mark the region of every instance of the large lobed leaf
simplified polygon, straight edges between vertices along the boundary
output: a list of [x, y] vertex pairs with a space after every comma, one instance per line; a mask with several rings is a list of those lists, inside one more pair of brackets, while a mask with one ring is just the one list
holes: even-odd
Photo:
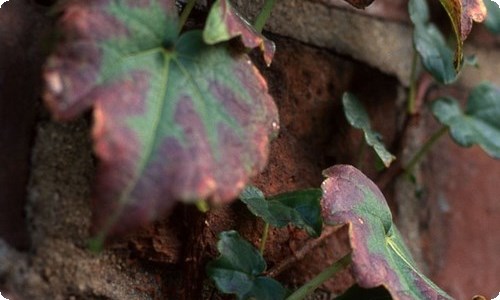
[[440, 122], [450, 128], [450, 133], [453, 139], [461, 146], [468, 147], [477, 144], [491, 156], [500, 160], [500, 89], [490, 84], [483, 83], [473, 89], [469, 95], [465, 111], [463, 113], [457, 100], [450, 97], [441, 98], [432, 103], [432, 109], [433, 113]]
[[244, 19], [239, 15], [228, 0], [217, 0], [212, 6], [209, 14], [206, 23], [203, 33], [203, 38], [206, 43], [211, 45], [226, 41], [239, 36], [244, 46], [248, 48], [255, 48], [259, 47], [263, 54], [267, 65], [271, 64], [275, 51], [275, 44], [271, 41], [267, 39], [259, 33]]
[[321, 189], [312, 189], [283, 193], [266, 199], [263, 193], [257, 187], [249, 186], [244, 189], [240, 195], [240, 200], [245, 203], [251, 212], [255, 215], [261, 218], [267, 223], [276, 227], [283, 227], [289, 224], [302, 228], [311, 236], [318, 237], [321, 233], [322, 225], [320, 201], [322, 194]]
[[389, 167], [392, 162], [397, 158], [387, 150], [380, 137], [380, 134], [375, 131], [371, 128], [370, 119], [368, 114], [360, 101], [352, 94], [348, 93], [344, 93], [342, 101], [345, 115], [350, 125], [363, 131], [366, 143], [373, 148], [386, 167]]
[[463, 58], [463, 48], [464, 40], [466, 39], [472, 28], [473, 21], [478, 22], [484, 21], [487, 12], [483, 0], [440, 0], [440, 2], [445, 9], [451, 21], [456, 38], [457, 44], [455, 55], [455, 65], [459, 71]]
[[101, 237], [112, 232], [124, 231], [152, 220], [172, 207], [176, 200], [191, 201], [210, 198], [214, 201], [229, 201], [236, 197], [251, 176], [263, 168], [267, 159], [269, 138], [278, 127], [277, 109], [267, 90], [267, 84], [246, 54], [230, 52], [226, 44], [208, 45], [204, 43], [201, 31], [191, 31], [179, 36], [178, 12], [174, 0], [90, 0], [88, 1], [67, 1], [59, 26], [62, 30], [62, 39], [56, 51], [48, 61], [45, 71], [47, 86], [45, 99], [55, 118], [66, 120], [73, 118], [92, 107], [94, 119], [93, 136], [95, 153], [100, 160], [93, 199], [95, 224], [101, 231]]
[[208, 263], [207, 268], [207, 274], [213, 280], [220, 291], [229, 294], [235, 294], [240, 299], [279, 300], [285, 298], [287, 291], [280, 283], [273, 279], [260, 275], [266, 270], [266, 262], [257, 250], [250, 243], [245, 240], [235, 231], [227, 231], [219, 234], [219, 240], [217, 245], [220, 255], [217, 259]]
[[326, 225], [339, 225], [348, 224], [350, 244], [352, 249], [352, 272], [359, 286], [363, 288], [374, 288], [380, 286], [384, 286], [395, 300], [432, 299], [452, 299], [419, 271], [395, 225], [392, 221], [392, 216], [384, 197], [375, 184], [360, 171], [349, 165], [337, 165], [324, 171], [324, 175], [328, 178], [323, 182], [322, 214]]

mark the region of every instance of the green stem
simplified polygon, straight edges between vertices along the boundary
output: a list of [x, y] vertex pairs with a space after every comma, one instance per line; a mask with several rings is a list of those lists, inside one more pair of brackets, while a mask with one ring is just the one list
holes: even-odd
[[441, 137], [448, 131], [448, 127], [444, 126], [440, 128], [440, 129], [433, 133], [433, 134], [427, 141], [419, 150], [408, 163], [407, 165], [403, 167], [405, 173], [410, 174], [414, 171], [413, 170], [419, 161], [425, 156], [435, 143]]
[[417, 109], [416, 106], [417, 81], [417, 68], [419, 61], [419, 56], [418, 54], [415, 50], [413, 56], [412, 61], [412, 65], [410, 81], [410, 87], [408, 97], [408, 113], [411, 115], [415, 114]]
[[265, 0], [264, 6], [263, 7], [260, 13], [257, 17], [254, 23], [254, 27], [257, 32], [261, 33], [263, 29], [263, 28], [270, 16], [276, 0]]
[[180, 32], [184, 26], [190, 14], [196, 3], [196, 0], [189, 0], [181, 14], [179, 20], [179, 26], [178, 31]]
[[265, 248], [269, 232], [269, 227], [270, 227], [269, 223], [266, 223], [264, 229], [262, 236], [260, 245], [259, 250], [260, 254], [263, 255]]
[[349, 265], [352, 261], [352, 253], [349, 253], [337, 261], [332, 265], [323, 271], [315, 277], [310, 281], [302, 286], [285, 300], [298, 300], [303, 299], [324, 283], [324, 282]]
[[199, 200], [195, 202], [195, 204], [198, 210], [203, 213], [207, 213], [210, 209], [209, 205], [208, 204], [205, 200]]
[[356, 167], [360, 170], [362, 170], [363, 165], [364, 161], [364, 158], [367, 147], [367, 145], [364, 139], [364, 137], [361, 141], [360, 145], [358, 146], [357, 157]]

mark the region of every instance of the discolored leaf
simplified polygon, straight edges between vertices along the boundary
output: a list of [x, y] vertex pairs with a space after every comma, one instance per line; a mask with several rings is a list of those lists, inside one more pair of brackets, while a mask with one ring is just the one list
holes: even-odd
[[440, 2], [445, 9], [451, 21], [453, 29], [455, 33], [457, 44], [455, 55], [455, 65], [457, 70], [459, 70], [461, 66], [463, 58], [463, 44], [465, 39], [466, 39], [472, 28], [473, 21], [478, 22], [484, 21], [486, 14], [486, 8], [482, 0], [440, 0]]
[[250, 176], [263, 168], [267, 159], [269, 138], [278, 128], [277, 109], [267, 90], [266, 82], [245, 54], [230, 53], [224, 43], [213, 46], [205, 45], [201, 31], [190, 31], [178, 36], [178, 15], [174, 0], [102, 0], [98, 1], [68, 1], [59, 24], [63, 38], [56, 51], [49, 60], [45, 69], [47, 88], [45, 98], [54, 116], [59, 119], [71, 119], [93, 106], [94, 125], [92, 133], [95, 151], [100, 161], [93, 198], [95, 225], [103, 234], [130, 229], [154, 219], [172, 207], [176, 200], [191, 201], [210, 198], [214, 201], [229, 201], [237, 196]]
[[250, 243], [245, 240], [235, 231], [228, 231], [220, 233], [217, 245], [220, 255], [217, 259], [208, 263], [207, 268], [207, 274], [215, 283], [217, 287], [221, 292], [229, 294], [235, 294], [240, 299], [279, 300], [285, 298], [287, 292], [276, 280], [260, 275], [266, 270], [266, 263], [258, 251]]
[[453, 83], [456, 80], [458, 72], [454, 64], [454, 56], [453, 51], [448, 46], [442, 34], [436, 26], [429, 22], [429, 10], [425, 0], [409, 0], [409, 11], [410, 17], [414, 26], [413, 40], [415, 49], [419, 54], [422, 60], [422, 63], [426, 70], [438, 81], [445, 84]]
[[275, 44], [256, 31], [243, 17], [239, 15], [228, 0], [217, 0], [211, 7], [203, 32], [203, 38], [206, 43], [212, 45], [232, 39], [239, 36], [244, 46], [248, 48], [255, 48], [259, 47], [263, 54], [268, 67], [271, 63], [275, 52]]
[[500, 160], [500, 89], [490, 84], [484, 83], [473, 89], [468, 98], [466, 108], [463, 113], [458, 102], [458, 101], [449, 97], [441, 98], [432, 103], [432, 110], [437, 119], [443, 124], [449, 127], [452, 138], [461, 146], [468, 147], [477, 144], [491, 156]]
[[348, 224], [350, 244], [352, 249], [352, 272], [359, 286], [366, 289], [384, 286], [395, 300], [430, 299], [452, 299], [419, 271], [392, 220], [392, 216], [384, 197], [376, 185], [362, 173], [354, 167], [346, 165], [337, 165], [324, 171], [324, 175], [328, 178], [323, 182], [322, 214], [326, 225], [339, 225]]
[[345, 115], [350, 125], [363, 131], [366, 142], [369, 145], [373, 148], [378, 156], [382, 161], [384, 163], [385, 167], [389, 167], [392, 161], [397, 158], [389, 152], [385, 147], [381, 139], [380, 134], [372, 130], [368, 114], [360, 101], [352, 94], [348, 93], [344, 93], [343, 98], [343, 106]]
[[278, 227], [283, 227], [289, 224], [305, 229], [309, 235], [316, 237], [321, 235], [322, 225], [320, 201], [322, 194], [321, 189], [310, 189], [280, 194], [266, 199], [260, 190], [252, 186], [247, 186], [240, 195], [240, 199], [246, 204], [251, 212], [273, 226]]
[[484, 0], [484, 3], [487, 9], [487, 16], [485, 22], [485, 26], [492, 32], [497, 35], [500, 34], [500, 4], [496, 3], [491, 0]]

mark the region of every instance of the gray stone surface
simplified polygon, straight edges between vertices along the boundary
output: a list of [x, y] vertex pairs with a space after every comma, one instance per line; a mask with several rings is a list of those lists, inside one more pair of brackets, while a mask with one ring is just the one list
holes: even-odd
[[[330, 49], [342, 54], [364, 62], [388, 74], [394, 75], [406, 86], [408, 85], [411, 67], [412, 53], [411, 28], [403, 23], [383, 20], [349, 10], [303, 0], [289, 0], [285, 1], [278, 1], [265, 29], [277, 34], [293, 38], [309, 44]], [[252, 19], [258, 13], [262, 4], [262, 0], [254, 1], [236, 0], [235, 4], [245, 17]]]

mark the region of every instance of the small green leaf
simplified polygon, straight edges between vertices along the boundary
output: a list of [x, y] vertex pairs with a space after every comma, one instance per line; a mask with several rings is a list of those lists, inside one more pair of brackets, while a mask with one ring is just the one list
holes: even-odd
[[322, 226], [320, 201], [322, 194], [321, 189], [310, 189], [280, 194], [266, 199], [260, 190], [252, 186], [248, 186], [240, 195], [241, 201], [245, 203], [251, 212], [273, 226], [278, 227], [283, 227], [290, 223], [297, 227], [305, 229], [309, 235], [316, 237], [321, 234]]
[[322, 213], [325, 224], [336, 226], [347, 224], [349, 228], [349, 238], [352, 251], [352, 272], [359, 286], [366, 289], [384, 286], [395, 300], [420, 299], [453, 299], [439, 288], [420, 272], [417, 267], [392, 220], [392, 215], [384, 197], [376, 185], [360, 171], [351, 166], [343, 165], [338, 165], [323, 171], [327, 178], [323, 183]]
[[203, 38], [206, 43], [212, 45], [229, 40], [236, 37], [241, 37], [241, 40], [244, 46], [252, 49], [258, 47], [262, 52], [267, 65], [271, 64], [275, 51], [275, 44], [256, 31], [248, 22], [239, 15], [228, 0], [217, 0], [211, 7], [203, 32]]
[[356, 284], [351, 287], [345, 292], [341, 295], [335, 298], [335, 300], [360, 300], [364, 299], [381, 300], [393, 300], [390, 294], [383, 286], [369, 289], [362, 288]]
[[263, 258], [255, 248], [235, 231], [227, 231], [220, 233], [217, 245], [220, 255], [217, 259], [208, 263], [207, 268], [207, 274], [215, 283], [217, 287], [221, 292], [229, 294], [234, 294], [240, 299], [247, 299], [251, 298], [267, 300], [277, 300], [285, 298], [287, 291], [280, 283], [273, 279], [260, 275], [266, 270], [266, 264]]
[[449, 97], [441, 98], [435, 101], [432, 105], [432, 110], [437, 119], [443, 124], [449, 127], [451, 136], [461, 146], [468, 147], [477, 144], [491, 156], [500, 160], [500, 89], [490, 84], [484, 83], [473, 89], [468, 98], [465, 112], [462, 111], [457, 100]]
[[487, 9], [487, 16], [485, 22], [485, 26], [493, 33], [497, 35], [500, 34], [500, 8], [499, 4], [491, 0], [484, 0], [484, 3]]
[[442, 83], [447, 84], [454, 82], [457, 77], [457, 69], [454, 63], [454, 54], [447, 44], [442, 34], [437, 27], [429, 22], [429, 10], [425, 0], [410, 0], [409, 5], [409, 14], [414, 26], [413, 40], [415, 49], [419, 54], [422, 60], [422, 63], [426, 70], [438, 81]]
[[343, 98], [343, 102], [344, 112], [347, 119], [351, 126], [360, 129], [364, 132], [364, 136], [367, 144], [373, 148], [378, 156], [382, 161], [384, 163], [385, 167], [389, 167], [392, 161], [397, 158], [389, 152], [385, 147], [381, 139], [380, 134], [372, 130], [370, 122], [369, 116], [362, 104], [353, 94], [348, 93], [344, 93]]

